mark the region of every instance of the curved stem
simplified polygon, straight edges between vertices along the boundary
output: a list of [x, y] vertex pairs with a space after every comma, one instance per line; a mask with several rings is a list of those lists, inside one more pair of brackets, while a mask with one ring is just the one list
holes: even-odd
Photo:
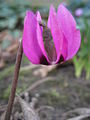
[[18, 50], [16, 60], [15, 69], [14, 74], [14, 78], [12, 82], [12, 86], [10, 95], [7, 108], [4, 120], [10, 120], [10, 118], [11, 114], [14, 101], [16, 89], [18, 80], [19, 72], [22, 58], [23, 51], [22, 46], [22, 42], [20, 41]]

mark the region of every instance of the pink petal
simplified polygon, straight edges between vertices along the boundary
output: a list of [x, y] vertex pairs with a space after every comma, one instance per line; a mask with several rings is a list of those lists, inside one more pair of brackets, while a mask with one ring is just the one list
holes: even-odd
[[66, 59], [67, 59], [67, 60], [72, 58], [76, 53], [78, 50], [80, 46], [81, 41], [80, 32], [80, 31], [76, 29], [76, 23], [71, 13], [62, 5], [60, 5], [58, 9], [57, 15], [58, 19], [59, 26], [61, 27], [61, 31], [62, 30], [65, 37], [67, 41], [68, 45], [68, 55]]
[[37, 21], [41, 21], [42, 19], [39, 11], [37, 11], [36, 14]]
[[55, 9], [52, 5], [50, 8], [50, 9], [48, 21], [48, 24], [47, 24], [51, 31], [53, 39], [55, 46], [57, 54], [57, 60], [55, 62], [57, 63], [59, 61], [62, 49], [63, 39], [62, 31], [61, 31], [59, 26], [58, 25], [57, 19], [57, 15], [55, 11]]
[[[48, 63], [49, 65], [50, 62], [47, 56], [47, 54], [45, 50], [43, 39], [43, 34], [42, 36], [43, 32], [43, 27], [40, 26], [39, 23], [37, 23], [37, 37], [38, 43], [42, 51], [44, 56], [45, 56], [46, 60]], [[42, 21], [42, 19], [39, 11], [37, 11], [36, 13], [37, 21], [39, 21], [37, 22]], [[43, 62], [45, 61], [43, 60], [42, 60]]]
[[38, 23], [35, 15], [30, 11], [29, 10], [26, 14], [26, 16], [24, 21], [24, 25], [23, 38], [23, 47], [24, 53], [27, 57], [32, 63], [37, 64], [41, 63], [42, 57], [45, 58], [42, 56], [44, 56], [42, 52], [38, 43], [37, 36], [37, 23]]
[[62, 55], [64, 60], [66, 60], [68, 52], [67, 49], [68, 51], [68, 44], [66, 39], [64, 35], [63, 36], [63, 42], [61, 54]]
[[48, 62], [49, 63], [50, 63], [49, 58], [48, 60], [47, 54], [45, 50], [43, 39], [43, 34], [42, 36], [43, 33], [39, 24], [38, 22], [37, 25], [37, 40], [40, 47], [42, 51], [43, 55], [44, 55]]
[[[39, 11], [37, 11], [36, 14], [36, 18], [38, 22], [38, 23], [42, 21], [42, 19]], [[42, 32], [43, 34], [43, 27], [40, 27]]]

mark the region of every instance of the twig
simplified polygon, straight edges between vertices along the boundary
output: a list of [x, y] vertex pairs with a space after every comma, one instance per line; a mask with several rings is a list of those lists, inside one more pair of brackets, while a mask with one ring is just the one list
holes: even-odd
[[38, 113], [44, 109], [48, 109], [52, 111], [56, 110], [51, 106], [42, 106], [38, 108], [37, 111]]
[[90, 108], [77, 108], [73, 110], [71, 110], [63, 114], [65, 116], [66, 116], [72, 113], [76, 113], [80, 115], [83, 115], [90, 114]]
[[90, 114], [85, 114], [87, 115], [81, 115], [77, 117], [74, 117], [70, 119], [66, 119], [69, 120], [84, 120], [84, 118], [86, 118], [90, 117]]
[[77, 115], [75, 114], [79, 115], [72, 118], [66, 119], [69, 120], [81, 120], [85, 118], [90, 117], [90, 108], [77, 108], [73, 110], [71, 110], [67, 112], [62, 115], [62, 119], [63, 117], [64, 119], [68, 117], [66, 116], [69, 116], [71, 114]]
[[10, 95], [8, 104], [5, 116], [5, 119], [3, 120], [10, 120], [10, 116], [12, 111], [13, 104], [15, 96], [16, 89], [18, 80], [19, 73], [21, 61], [23, 52], [22, 46], [22, 42], [20, 40], [19, 48], [17, 54], [16, 62], [15, 67], [14, 78], [12, 82], [12, 86]]

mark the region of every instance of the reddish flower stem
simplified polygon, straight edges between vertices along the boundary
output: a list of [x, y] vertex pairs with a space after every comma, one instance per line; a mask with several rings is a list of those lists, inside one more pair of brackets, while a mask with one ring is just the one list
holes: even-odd
[[10, 120], [10, 118], [13, 106], [15, 95], [17, 85], [19, 73], [21, 61], [22, 59], [23, 50], [22, 47], [22, 42], [20, 41], [18, 50], [16, 60], [15, 69], [14, 74], [14, 78], [12, 82], [12, 86], [10, 95], [7, 108], [4, 120]]

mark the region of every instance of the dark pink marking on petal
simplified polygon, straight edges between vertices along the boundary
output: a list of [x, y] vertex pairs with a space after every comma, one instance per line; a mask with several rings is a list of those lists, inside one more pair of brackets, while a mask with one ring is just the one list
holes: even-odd
[[46, 27], [48, 26], [44, 27], [43, 28], [43, 33], [44, 45], [48, 58], [51, 63], [54, 61], [56, 61], [57, 57], [57, 55], [54, 43], [52, 39], [52, 37], [51, 32], [49, 28]]
[[44, 55], [42, 55], [40, 59], [40, 64], [46, 65], [50, 65], [50, 63], [49, 63]]
[[65, 61], [64, 57], [62, 56], [64, 55], [60, 55], [60, 57], [57, 63], [61, 63]]

